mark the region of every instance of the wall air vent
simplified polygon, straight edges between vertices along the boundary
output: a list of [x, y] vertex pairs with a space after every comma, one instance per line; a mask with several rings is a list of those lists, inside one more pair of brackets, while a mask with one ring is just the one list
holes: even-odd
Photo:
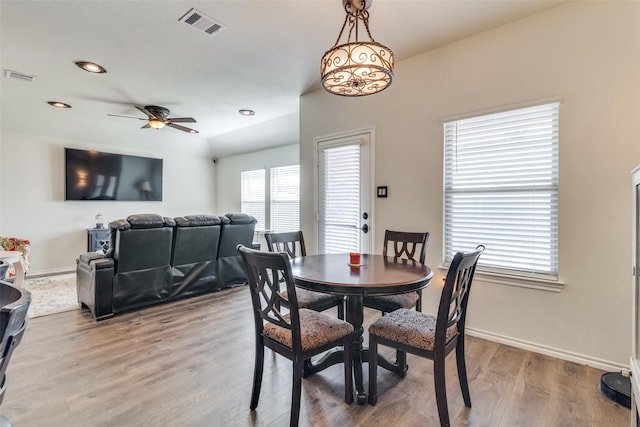
[[5, 77], [12, 78], [29, 82], [34, 81], [32, 80], [36, 77], [35, 75], [31, 75], [24, 73], [19, 72], [10, 70], [6, 69], [8, 70], [5, 70]]
[[202, 13], [192, 8], [184, 15], [178, 20], [183, 22], [193, 27], [210, 35], [215, 35], [221, 31], [226, 27], [221, 23], [216, 21], [211, 18], [206, 16]]

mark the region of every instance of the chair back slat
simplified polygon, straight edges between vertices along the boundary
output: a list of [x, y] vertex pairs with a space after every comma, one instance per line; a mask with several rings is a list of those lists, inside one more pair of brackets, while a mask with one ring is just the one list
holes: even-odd
[[456, 253], [452, 261], [447, 274], [441, 296], [436, 326], [435, 338], [437, 347], [439, 341], [444, 345], [447, 329], [455, 325], [458, 330], [458, 334], [464, 334], [464, 329], [469, 293], [478, 260], [485, 248], [483, 245], [479, 245], [475, 250], [467, 253], [461, 252]]
[[259, 313], [261, 318], [266, 321], [273, 323], [285, 328], [290, 329], [290, 324], [285, 320], [284, 315], [279, 308], [281, 306], [282, 298], [278, 292], [279, 274], [278, 270], [270, 270], [266, 268], [260, 268], [257, 274], [257, 277], [259, 282], [256, 291], [260, 299], [260, 308]]
[[306, 250], [302, 231], [297, 231], [293, 232], [285, 232], [277, 233], [265, 232], [264, 236], [267, 244], [268, 250], [271, 252], [285, 252], [292, 258], [300, 256], [306, 256]]
[[[248, 277], [248, 282], [251, 294], [256, 332], [261, 334], [266, 321], [292, 331], [292, 340], [294, 348], [301, 348], [300, 325], [296, 293], [292, 275], [289, 255], [285, 252], [267, 252], [250, 249], [242, 245], [237, 246], [244, 261]], [[281, 283], [285, 283], [287, 288], [287, 301], [279, 294]], [[289, 319], [287, 320], [280, 309], [285, 306], [289, 309]]]
[[[430, 234], [427, 232], [406, 232], [386, 230], [383, 247], [383, 256], [392, 256], [395, 258], [403, 258], [416, 261], [424, 264], [426, 255], [426, 250]], [[393, 247], [393, 255], [390, 254], [389, 246]], [[416, 258], [416, 253], [419, 256]]]

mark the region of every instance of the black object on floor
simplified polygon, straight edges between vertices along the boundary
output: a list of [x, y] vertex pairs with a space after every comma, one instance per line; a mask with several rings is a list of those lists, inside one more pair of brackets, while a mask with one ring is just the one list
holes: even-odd
[[602, 375], [599, 389], [603, 394], [617, 403], [631, 409], [631, 385], [630, 378], [621, 374], [620, 372], [609, 372]]

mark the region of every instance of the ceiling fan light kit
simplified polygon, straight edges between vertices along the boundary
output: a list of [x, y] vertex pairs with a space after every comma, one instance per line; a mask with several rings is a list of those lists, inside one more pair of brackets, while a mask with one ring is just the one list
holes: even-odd
[[150, 119], [148, 123], [150, 127], [154, 128], [154, 129], [158, 130], [165, 127], [166, 126], [164, 121], [154, 119]]
[[[369, 14], [367, 9], [371, 6], [373, 0], [342, 0], [346, 15], [344, 22], [334, 46], [323, 55], [321, 62], [321, 83], [323, 88], [331, 93], [344, 96], [364, 96], [377, 93], [389, 87], [393, 80], [394, 54], [389, 48], [375, 41], [371, 35], [369, 28]], [[370, 41], [358, 41], [358, 35], [359, 23], [362, 22]], [[348, 30], [346, 43], [338, 44], [348, 24]], [[354, 35], [354, 42], [350, 40]]]
[[136, 108], [147, 116], [147, 118], [136, 117], [108, 114], [108, 116], [128, 118], [148, 121], [141, 129], [152, 128], [158, 130], [163, 128], [166, 126], [192, 134], [199, 134], [197, 130], [180, 125], [175, 123], [196, 123], [195, 119], [190, 117], [174, 118], [169, 118], [170, 110], [164, 107], [152, 105], [144, 106], [135, 105]]

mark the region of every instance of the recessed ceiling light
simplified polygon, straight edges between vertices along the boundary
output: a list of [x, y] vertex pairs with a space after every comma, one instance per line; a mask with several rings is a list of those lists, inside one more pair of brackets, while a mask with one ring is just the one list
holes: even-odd
[[74, 63], [79, 67], [88, 72], [93, 73], [105, 73], [107, 72], [105, 68], [100, 65], [96, 63], [83, 61], [78, 61]]
[[57, 108], [72, 108], [71, 105], [62, 102], [56, 101], [47, 101], [48, 104]]
[[240, 109], [238, 113], [244, 116], [251, 116], [255, 115], [255, 111], [250, 109]]

